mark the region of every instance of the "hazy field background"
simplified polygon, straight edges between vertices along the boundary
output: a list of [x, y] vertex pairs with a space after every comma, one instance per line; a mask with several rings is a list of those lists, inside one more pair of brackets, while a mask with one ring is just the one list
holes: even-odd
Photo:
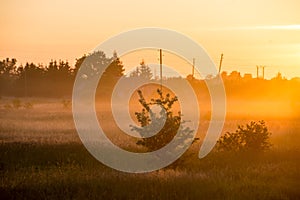
[[[71, 103], [63, 103], [63, 99], [37, 98], [19, 98], [20, 108], [14, 108], [13, 103], [15, 99], [2, 97], [0, 103], [0, 199], [7, 199], [300, 199], [300, 119], [291, 116], [292, 109], [286, 110], [284, 102], [277, 102], [269, 103], [257, 101], [258, 102], [241, 103], [232, 99], [228, 101], [228, 113], [223, 132], [234, 131], [238, 124], [245, 124], [253, 120], [265, 120], [268, 127], [272, 133], [271, 138], [273, 145], [271, 150], [262, 154], [244, 153], [236, 154], [212, 152], [201, 161], [197, 157], [201, 142], [209, 123], [209, 115], [208, 110], [203, 109], [198, 134], [200, 141], [195, 143], [191, 147], [178, 162], [166, 168], [155, 172], [143, 174], [131, 174], [119, 172], [101, 164], [89, 154], [81, 142], [74, 127], [71, 108]], [[134, 148], [134, 142], [127, 140], [120, 136], [120, 131], [112, 124], [108, 113], [98, 111], [98, 117], [105, 129], [110, 130], [110, 136], [116, 144], [126, 149]], [[33, 105], [32, 109], [22, 106], [29, 102]], [[261, 107], [265, 109], [252, 109]]]

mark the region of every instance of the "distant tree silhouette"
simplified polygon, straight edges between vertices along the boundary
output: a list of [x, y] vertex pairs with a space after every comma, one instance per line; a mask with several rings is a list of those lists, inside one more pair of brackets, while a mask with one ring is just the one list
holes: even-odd
[[145, 64], [144, 60], [142, 60], [142, 62], [140, 64], [140, 77], [147, 80], [150, 80], [152, 77], [153, 76], [151, 70], [149, 66]]
[[[71, 66], [67, 61], [52, 61], [47, 65], [28, 63], [24, 66], [21, 65], [17, 66], [17, 60], [8, 58], [0, 61], [0, 95], [15, 96], [35, 96], [58, 97], [71, 96], [73, 84], [77, 73], [80, 67], [84, 68], [86, 73], [86, 78], [92, 78], [98, 76], [101, 71], [102, 74], [100, 81], [97, 95], [109, 96], [119, 78], [123, 76], [125, 67], [115, 51], [111, 58], [107, 57], [101, 50], [81, 57], [77, 59], [75, 65]], [[300, 82], [294, 79], [290, 80], [286, 79], [282, 74], [278, 73], [278, 75], [270, 80], [255, 79], [245, 75], [242, 77], [239, 72], [235, 71], [230, 73], [222, 72], [222, 76], [227, 96], [243, 99], [252, 100], [272, 99], [285, 100], [292, 100], [293, 108], [295, 107], [299, 110], [297, 105], [299, 104], [297, 93], [300, 86]], [[199, 79], [193, 78], [190, 74], [186, 78], [195, 89], [203, 91], [207, 91], [206, 81], [210, 81], [213, 85], [216, 79], [214, 75], [209, 75], [204, 79]], [[129, 75], [132, 77], [138, 77], [149, 80], [153, 78], [151, 70], [143, 60], [138, 67]], [[177, 82], [173, 77], [168, 77], [165, 81]], [[104, 66], [109, 66], [103, 72]]]
[[56, 81], [60, 82], [68, 80], [70, 78], [72, 70], [68, 62], [60, 61], [57, 63], [56, 59], [55, 61], [51, 61], [47, 67], [46, 68], [47, 74], [46, 72], [46, 77], [52, 81]]
[[15, 65], [16, 67], [17, 60], [14, 58], [10, 60], [9, 58], [4, 59], [6, 60], [0, 61], [0, 75], [3, 76], [10, 77], [13, 73], [14, 75], [15, 69]]
[[186, 79], [191, 82], [195, 79], [194, 78], [192, 74], [188, 74], [186, 78]]
[[110, 59], [106, 57], [105, 53], [101, 51], [95, 51], [95, 52], [85, 55], [80, 58], [76, 60], [75, 69], [74, 71], [76, 72], [78, 71], [80, 67], [85, 71], [86, 78], [91, 78], [95, 76], [101, 72], [103, 73], [105, 71], [100, 71], [104, 69], [104, 67], [110, 64]]
[[51, 80], [56, 81], [58, 78], [59, 68], [57, 64], [57, 61], [56, 60], [54, 61], [51, 60], [49, 63], [49, 64], [46, 68], [47, 73], [46, 77]]
[[140, 64], [140, 66], [136, 67], [136, 68], [132, 73], [131, 71], [130, 77], [138, 77], [148, 80], [152, 79], [153, 75], [149, 66], [145, 64], [144, 60], [142, 60]]
[[56, 60], [50, 62], [48, 66], [46, 68], [45, 79], [46, 77], [47, 86], [44, 88], [45, 92], [54, 96], [61, 96], [70, 95], [72, 90], [73, 81], [72, 74], [72, 70], [73, 70], [67, 61], [66, 62], [62, 61], [57, 62]]
[[116, 51], [113, 52], [113, 57], [111, 58], [107, 58], [108, 62], [109, 63], [110, 63], [104, 72], [101, 78], [105, 85], [109, 85], [110, 86], [115, 84], [118, 80], [118, 79], [124, 75], [124, 71], [125, 71], [124, 67], [118, 56]]
[[[100, 72], [104, 74], [102, 74], [102, 79], [103, 81], [108, 83], [110, 82], [114, 82], [120, 78], [123, 74], [125, 70], [123, 65], [119, 58], [118, 57], [116, 52], [113, 53], [113, 57], [111, 58], [106, 57], [105, 53], [101, 51], [96, 51], [90, 54], [86, 55], [85, 55], [78, 59], [76, 59], [75, 68], [73, 71], [74, 74], [76, 74], [80, 67], [84, 68], [85, 72], [86, 72], [87, 78], [92, 77], [100, 73]], [[105, 70], [103, 69], [107, 67]]]
[[[101, 75], [99, 74], [102, 73], [102, 75], [99, 81], [99, 85], [97, 95], [106, 96], [110, 96], [115, 85], [119, 79], [119, 78], [123, 76], [125, 70], [123, 65], [119, 57], [118, 57], [116, 52], [113, 52], [113, 56], [112, 58], [108, 58], [103, 51], [96, 51], [92, 53], [91, 54], [85, 55], [78, 59], [76, 59], [75, 69], [73, 70], [73, 74], [77, 75], [76, 74], [79, 68], [82, 67], [85, 71], [86, 78], [92, 78], [97, 75]], [[105, 66], [107, 68], [104, 70]]]
[[17, 60], [13, 58], [13, 59], [6, 58], [5, 60], [1, 61], [0, 62], [0, 94], [3, 95], [13, 95], [13, 85], [16, 78], [16, 66]]
[[37, 66], [33, 63], [26, 63], [25, 67], [22, 66], [18, 67], [18, 78], [16, 81], [16, 86], [18, 90], [18, 96], [34, 96], [39, 95], [42, 93], [42, 89], [44, 89], [45, 83], [45, 70], [42, 65], [38, 66]]
[[236, 71], [232, 71], [228, 77], [226, 78], [229, 80], [234, 81], [238, 81], [242, 79], [240, 72]]
[[85, 53], [82, 57], [78, 58], [76, 58], [76, 63], [75, 61], [74, 69], [72, 69], [72, 74], [74, 78], [74, 80], [76, 76], [78, 71], [86, 58], [87, 58], [87, 56]]
[[136, 67], [134, 71], [131, 72], [129, 76], [132, 77], [139, 77], [140, 72], [139, 67]]
[[279, 81], [286, 80], [279, 71], [276, 76], [270, 80]]

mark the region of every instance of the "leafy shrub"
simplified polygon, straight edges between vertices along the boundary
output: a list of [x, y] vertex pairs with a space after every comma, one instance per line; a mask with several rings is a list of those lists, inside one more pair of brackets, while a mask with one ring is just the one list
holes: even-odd
[[255, 151], [264, 151], [270, 148], [271, 147], [271, 143], [269, 141], [269, 137], [271, 134], [266, 126], [264, 121], [260, 121], [256, 122], [253, 121], [248, 124], [245, 125], [247, 126], [239, 125], [237, 131], [233, 132], [232, 133], [228, 132], [218, 140], [217, 145], [217, 150], [220, 151], [250, 151], [248, 150]]
[[[179, 137], [177, 138], [186, 138], [186, 140], [192, 140], [192, 134], [190, 134], [194, 131], [187, 127], [183, 127], [184, 121], [181, 121], [181, 113], [173, 114], [172, 107], [178, 100], [176, 96], [173, 97], [169, 94], [163, 95], [162, 91], [158, 89], [157, 92], [159, 97], [155, 99], [151, 99], [150, 102], [146, 101], [141, 91], [138, 91], [139, 101], [143, 108], [141, 112], [135, 112], [136, 117], [141, 126], [142, 127], [131, 126], [133, 131], [137, 131], [141, 136], [145, 136], [147, 133], [155, 131], [156, 127], [160, 127], [161, 124], [156, 124], [155, 125], [156, 121], [161, 122], [161, 117], [165, 116], [165, 122], [160, 129], [157, 134], [151, 137], [145, 138], [138, 140], [137, 144], [146, 147], [148, 151], [154, 151], [161, 148], [169, 143], [174, 137], [178, 131]], [[150, 108], [153, 105], [157, 105], [162, 107], [159, 118], [154, 114]], [[178, 144], [185, 145], [187, 141], [177, 140]], [[154, 126], [149, 126], [150, 128], [146, 129], [140, 128], [150, 125], [150, 124]]]

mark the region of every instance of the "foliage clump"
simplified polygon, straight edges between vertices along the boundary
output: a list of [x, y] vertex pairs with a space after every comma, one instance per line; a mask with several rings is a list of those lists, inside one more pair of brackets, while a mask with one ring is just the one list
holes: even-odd
[[217, 150], [220, 151], [231, 151], [235, 152], [242, 151], [263, 151], [268, 150], [271, 146], [271, 144], [269, 140], [269, 137], [271, 134], [268, 130], [264, 121], [260, 121], [256, 122], [253, 121], [248, 124], [244, 125], [239, 125], [237, 130], [234, 132], [228, 132], [219, 139], [217, 143]]
[[64, 99], [61, 101], [63, 108], [67, 109], [71, 107], [71, 101], [69, 100]]
[[[157, 121], [159, 123], [163, 121], [165, 122], [162, 127], [156, 135], [138, 140], [137, 144], [146, 147], [148, 151], [154, 151], [159, 149], [163, 147], [169, 143], [174, 137], [178, 133], [180, 138], [185, 138], [185, 141], [177, 141], [183, 143], [187, 140], [192, 140], [192, 134], [193, 130], [188, 127], [183, 127], [184, 121], [181, 120], [181, 112], [174, 114], [172, 107], [178, 100], [177, 96], [172, 97], [168, 92], [165, 96], [159, 88], [157, 91], [158, 95], [158, 98], [150, 100], [148, 103], [139, 89], [138, 93], [139, 97], [139, 101], [143, 108], [141, 112], [135, 112], [135, 115], [141, 127], [131, 126], [133, 131], [137, 131], [141, 136], [145, 136], [145, 134], [151, 132], [155, 130], [155, 126], [159, 126], [162, 124], [155, 124], [148, 129], [143, 129], [143, 128]], [[154, 105], [159, 106], [162, 108], [158, 117], [152, 111], [150, 107]], [[159, 119], [164, 116], [164, 121]]]

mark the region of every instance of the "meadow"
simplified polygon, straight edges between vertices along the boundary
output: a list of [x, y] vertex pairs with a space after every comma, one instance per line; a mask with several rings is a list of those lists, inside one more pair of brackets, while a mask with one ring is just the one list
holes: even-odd
[[[211, 152], [208, 156], [201, 160], [197, 158], [203, 132], [207, 129], [210, 120], [203, 115], [198, 133], [200, 141], [193, 144], [189, 150], [175, 164], [155, 172], [140, 174], [131, 174], [117, 171], [102, 164], [90, 155], [81, 142], [77, 134], [72, 117], [71, 104], [61, 99], [24, 98], [18, 100], [19, 107], [14, 98], [2, 97], [0, 103], [0, 199], [300, 199], [300, 120], [287, 115], [276, 115], [275, 109], [268, 118], [261, 113], [251, 113], [252, 107], [248, 105], [249, 112], [238, 113], [239, 109], [233, 110], [229, 101], [229, 111], [224, 128], [224, 132], [235, 130], [238, 124], [244, 124], [252, 120], [264, 119], [271, 133], [272, 150], [262, 153], [255, 153], [251, 152], [241, 153]], [[112, 135], [114, 142], [127, 149], [128, 142], [119, 137]], [[118, 131], [105, 121], [109, 119], [100, 114], [98, 120], [103, 120], [108, 128], [112, 128], [111, 132], [115, 135]], [[274, 106], [274, 104], [256, 103], [250, 103], [255, 107], [265, 105]], [[27, 106], [29, 102], [32, 106]]]

